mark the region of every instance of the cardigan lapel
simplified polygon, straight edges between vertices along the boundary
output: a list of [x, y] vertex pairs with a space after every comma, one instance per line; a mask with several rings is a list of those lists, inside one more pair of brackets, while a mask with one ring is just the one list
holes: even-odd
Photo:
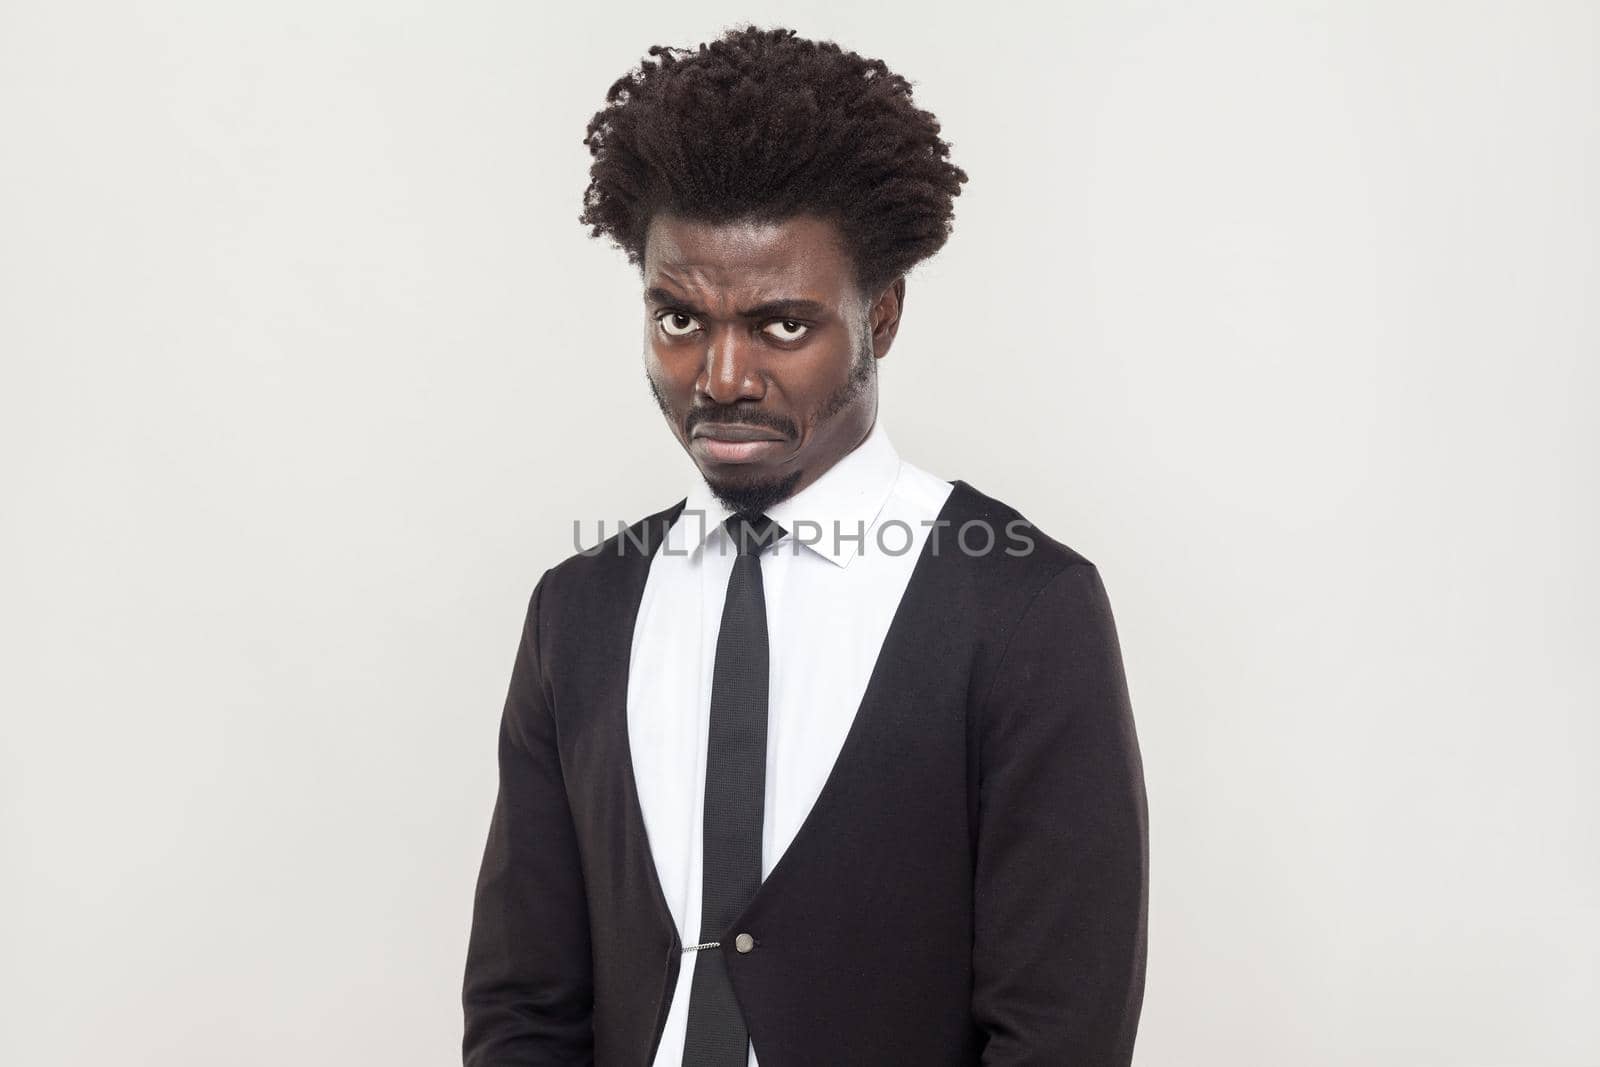
[[[898, 733], [915, 725], [906, 721], [905, 695], [918, 677], [926, 675], [928, 656], [944, 648], [954, 620], [948, 617], [948, 596], [951, 586], [949, 536], [940, 551], [933, 536], [926, 540], [896, 609], [847, 735], [814, 803], [787, 848], [778, 859], [735, 925], [762, 909], [793, 869], [805, 865], [808, 851], [829, 849], [850, 820], [851, 797], [857, 785], [874, 779], [881, 773], [881, 761], [896, 750]], [[958, 479], [935, 520], [950, 531], [968, 514], [970, 486]]]

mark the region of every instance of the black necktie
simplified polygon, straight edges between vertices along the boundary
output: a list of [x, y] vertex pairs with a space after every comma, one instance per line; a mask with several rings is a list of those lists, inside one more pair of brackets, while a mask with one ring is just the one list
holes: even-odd
[[759, 551], [783, 536], [783, 529], [764, 515], [735, 515], [724, 524], [738, 549], [728, 584], [714, 661], [704, 800], [703, 884], [700, 941], [703, 946], [695, 954], [683, 1065], [687, 1067], [746, 1067], [749, 1033], [728, 977], [727, 953], [753, 951], [753, 939], [729, 928], [760, 887], [768, 705], [769, 654], [765, 604]]

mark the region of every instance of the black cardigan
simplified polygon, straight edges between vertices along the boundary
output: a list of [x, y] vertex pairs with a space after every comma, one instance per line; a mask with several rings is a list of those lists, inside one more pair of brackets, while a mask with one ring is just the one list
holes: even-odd
[[[1129, 1064], [1145, 986], [1148, 872], [1147, 813], [1142, 767], [1112, 612], [1097, 568], [1028, 524], [1033, 551], [1017, 555], [1016, 511], [957, 480], [909, 580], [837, 762], [799, 832], [717, 950], [723, 952], [761, 1067], [1003, 1065], [1106, 1067]], [[685, 955], [657, 878], [631, 770], [626, 705], [632, 633], [652, 554], [684, 501], [547, 570], [532, 592], [499, 729], [499, 788], [477, 885], [463, 986], [465, 1067], [595, 1064], [601, 1067], [650, 1067]], [[989, 553], [980, 527], [958, 542], [963, 523], [987, 521], [996, 538]], [[733, 933], [752, 934], [754, 950], [737, 953]]]

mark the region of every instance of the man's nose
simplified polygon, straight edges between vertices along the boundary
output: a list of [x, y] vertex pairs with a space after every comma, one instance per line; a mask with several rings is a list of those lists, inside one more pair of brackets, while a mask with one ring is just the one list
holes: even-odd
[[710, 332], [700, 386], [701, 393], [716, 404], [725, 405], [744, 400], [761, 399], [765, 392], [765, 383], [762, 377], [760, 356], [755, 342], [740, 325], [718, 327]]

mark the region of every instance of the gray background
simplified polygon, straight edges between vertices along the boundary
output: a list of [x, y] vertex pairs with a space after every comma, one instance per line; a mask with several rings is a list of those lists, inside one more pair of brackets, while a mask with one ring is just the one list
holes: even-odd
[[10, 1064], [294, 1065], [450, 1063], [458, 1054], [460, 981], [472, 888], [493, 797], [495, 732], [528, 592], [543, 569], [573, 551], [571, 521], [630, 520], [678, 499], [691, 472], [644, 390], [637, 277], [575, 221], [589, 160], [580, 139], [607, 86], [655, 43], [695, 44], [744, 19], [781, 21], [884, 60], [914, 81], [971, 176], [947, 250], [911, 277], [902, 334], [883, 369], [884, 421], [905, 456], [1004, 499], [1101, 566], [1118, 618], [1148, 774], [1153, 859], [1149, 980], [1137, 1062], [1144, 1065], [1595, 1065], [1600, 866], [1597, 862], [1597, 329], [1596, 6], [1582, 3], [833, 4], [55, 3], [0, 4], [0, 804], [0, 1061]]

